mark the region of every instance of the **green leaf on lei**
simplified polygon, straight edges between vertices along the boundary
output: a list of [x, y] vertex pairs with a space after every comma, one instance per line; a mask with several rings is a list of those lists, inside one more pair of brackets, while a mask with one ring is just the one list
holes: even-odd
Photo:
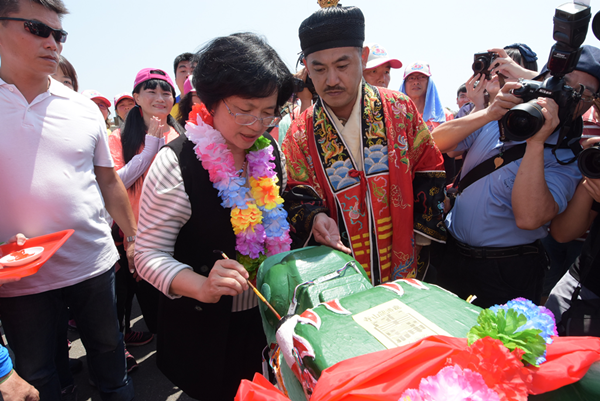
[[237, 251], [237, 261], [244, 266], [249, 273], [249, 280], [253, 280], [256, 276], [259, 267], [262, 262], [266, 259], [266, 255], [262, 254], [257, 258], [255, 259], [250, 258], [248, 255], [243, 255]]
[[502, 309], [495, 313], [489, 309], [485, 309], [480, 314], [477, 321], [480, 325], [472, 327], [467, 336], [469, 346], [476, 341], [487, 336], [496, 339], [501, 340], [506, 347], [512, 352], [516, 347], [522, 349], [525, 353], [521, 359], [537, 367], [536, 360], [543, 355], [546, 348], [545, 340], [540, 336], [541, 330], [535, 329], [526, 329], [521, 331], [517, 331], [518, 328], [524, 325], [527, 321], [526, 315], [519, 314], [514, 310], [510, 309], [506, 311]]
[[270, 145], [270, 140], [263, 136], [261, 136], [256, 140], [252, 146], [247, 152], [251, 152], [263, 149]]

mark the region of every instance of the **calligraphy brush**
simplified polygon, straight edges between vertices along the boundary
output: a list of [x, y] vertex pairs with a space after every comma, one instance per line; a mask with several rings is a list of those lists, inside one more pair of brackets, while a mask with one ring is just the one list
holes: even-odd
[[[259, 291], [247, 278], [246, 280], [248, 284], [252, 289], [261, 301], [263, 301], [270, 310], [274, 313], [278, 320], [281, 320], [281, 316], [278, 313], [270, 304]], [[215, 250], [212, 252], [220, 254], [223, 258], [224, 259], [229, 259], [227, 255], [222, 251], [218, 250]]]

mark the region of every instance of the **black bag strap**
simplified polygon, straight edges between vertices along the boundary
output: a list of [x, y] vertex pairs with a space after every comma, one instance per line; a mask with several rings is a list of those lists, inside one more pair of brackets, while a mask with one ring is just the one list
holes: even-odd
[[482, 162], [467, 173], [458, 183], [458, 194], [462, 193], [467, 187], [496, 170], [510, 163], [523, 157], [526, 149], [526, 143], [517, 145], [503, 152], [501, 152], [493, 156]]
[[[593, 261], [597, 258], [600, 251], [600, 247], [593, 247], [592, 253], [588, 257], [586, 265], [579, 271], [577, 279], [579, 283], [579, 288], [581, 288], [582, 283], [593, 268], [595, 267]], [[574, 276], [573, 272], [570, 268], [570, 274]], [[596, 222], [592, 223], [596, 225]], [[595, 218], [598, 219], [598, 217]]]

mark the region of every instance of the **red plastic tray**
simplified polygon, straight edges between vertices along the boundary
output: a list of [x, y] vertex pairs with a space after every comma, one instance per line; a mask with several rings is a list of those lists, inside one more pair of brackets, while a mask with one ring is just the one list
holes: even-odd
[[0, 246], [0, 257], [8, 254], [12, 252], [31, 247], [38, 246], [45, 247], [41, 257], [31, 262], [24, 265], [12, 267], [4, 267], [0, 269], [0, 279], [17, 278], [21, 278], [35, 274], [40, 268], [66, 241], [75, 231], [70, 229], [54, 233], [28, 239], [23, 246], [19, 246], [16, 242], [6, 244]]

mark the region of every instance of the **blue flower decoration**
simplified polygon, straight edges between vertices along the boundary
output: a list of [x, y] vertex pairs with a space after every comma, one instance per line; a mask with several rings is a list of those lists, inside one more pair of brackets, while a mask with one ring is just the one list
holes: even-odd
[[[527, 323], [517, 329], [517, 331], [522, 331], [528, 329], [536, 329], [541, 331], [540, 336], [545, 340], [546, 344], [551, 344], [553, 341], [552, 337], [557, 335], [556, 325], [554, 317], [551, 311], [542, 306], [539, 306], [524, 298], [517, 298], [502, 305], [495, 305], [489, 309], [496, 313], [501, 309], [505, 310], [512, 309], [519, 314], [523, 314], [527, 319]], [[546, 360], [546, 351], [536, 362], [538, 365]]]

